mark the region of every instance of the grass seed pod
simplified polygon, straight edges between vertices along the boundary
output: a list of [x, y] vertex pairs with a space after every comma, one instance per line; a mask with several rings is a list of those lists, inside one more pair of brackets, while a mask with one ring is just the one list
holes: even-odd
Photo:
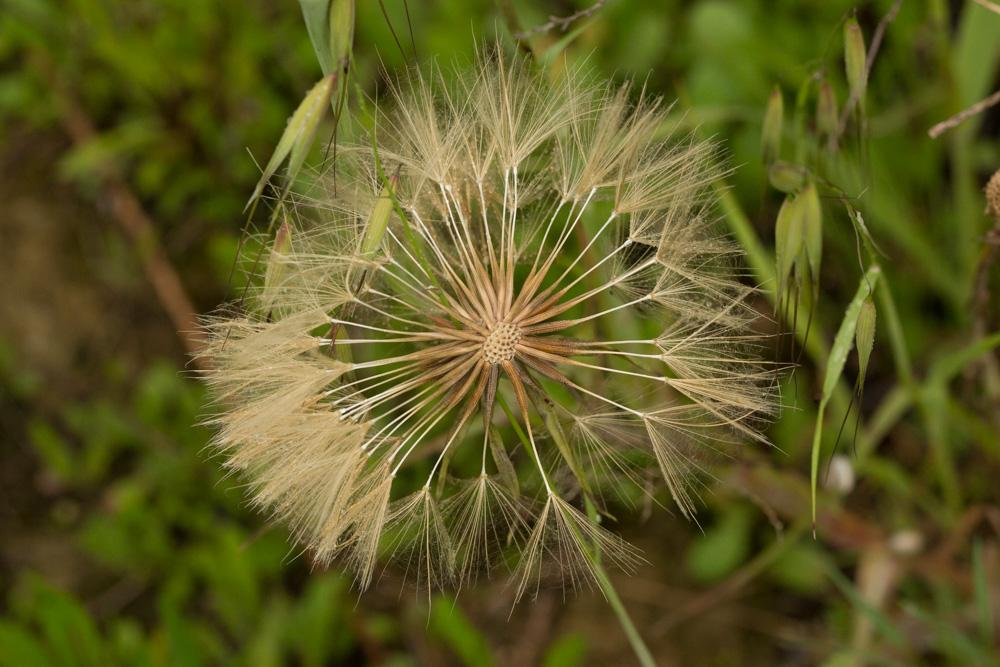
[[784, 107], [783, 98], [780, 88], [775, 86], [769, 97], [762, 126], [762, 151], [765, 164], [771, 164], [780, 156], [783, 127]]
[[845, 70], [849, 89], [851, 97], [857, 100], [858, 107], [863, 113], [867, 84], [867, 78], [866, 51], [864, 38], [862, 30], [856, 18], [852, 17], [844, 23], [844, 44]]

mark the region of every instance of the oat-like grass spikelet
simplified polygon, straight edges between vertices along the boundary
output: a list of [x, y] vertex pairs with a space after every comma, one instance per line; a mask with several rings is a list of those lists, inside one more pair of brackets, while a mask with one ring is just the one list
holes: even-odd
[[340, 142], [335, 161], [304, 171], [287, 198], [273, 202], [277, 233], [266, 245], [245, 301], [206, 320], [205, 381], [213, 397], [214, 446], [231, 472], [245, 480], [250, 502], [284, 524], [318, 564], [341, 562], [354, 572], [361, 589], [373, 583], [381, 555], [428, 589], [465, 586], [504, 567], [515, 570], [518, 597], [550, 574], [571, 585], [593, 582], [595, 558], [628, 568], [637, 560], [633, 550], [588, 514], [627, 517], [611, 504], [647, 490], [649, 474], [658, 473], [684, 515], [694, 516], [699, 486], [718, 456], [730, 456], [741, 443], [764, 440], [759, 430], [776, 408], [775, 368], [760, 362], [746, 277], [740, 274], [738, 249], [715, 230], [713, 181], [726, 171], [717, 145], [691, 137], [664, 136], [666, 106], [635, 86], [605, 83], [573, 67], [555, 84], [524, 59], [494, 50], [482, 53], [473, 66], [408, 72], [375, 102], [373, 136]]

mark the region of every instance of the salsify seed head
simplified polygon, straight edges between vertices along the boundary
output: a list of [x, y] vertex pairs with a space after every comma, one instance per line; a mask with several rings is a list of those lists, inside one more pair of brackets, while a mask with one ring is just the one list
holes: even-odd
[[709, 142], [666, 136], [663, 106], [626, 87], [613, 88], [575, 71], [553, 84], [520, 60], [484, 53], [476, 65], [450, 75], [413, 73], [377, 111], [375, 141], [338, 145], [335, 165], [274, 210], [282, 226], [269, 252], [263, 280], [237, 314], [224, 313], [209, 321], [208, 382], [218, 403], [216, 446], [251, 485], [253, 501], [286, 523], [322, 564], [338, 556], [355, 569], [360, 586], [369, 585], [380, 557], [393, 557], [429, 586], [461, 585], [500, 564], [517, 567], [518, 596], [551, 570], [573, 584], [593, 578], [593, 555], [628, 568], [637, 562], [636, 551], [599, 523], [609, 492], [628, 499], [628, 485], [648, 486], [647, 471], [657, 470], [682, 513], [690, 516], [711, 457], [739, 440], [761, 439], [756, 425], [774, 409], [773, 373], [756, 358], [756, 343], [732, 245], [713, 232], [711, 184], [720, 175], [716, 148]]

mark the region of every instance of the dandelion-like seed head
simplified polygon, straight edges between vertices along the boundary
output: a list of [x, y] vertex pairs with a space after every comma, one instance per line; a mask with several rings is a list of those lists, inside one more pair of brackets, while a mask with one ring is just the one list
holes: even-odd
[[682, 513], [693, 513], [697, 483], [711, 455], [737, 439], [760, 438], [753, 424], [773, 409], [772, 374], [755, 359], [755, 337], [748, 333], [747, 289], [737, 280], [732, 246], [711, 231], [711, 186], [720, 173], [712, 143], [664, 136], [665, 112], [658, 103], [571, 72], [557, 85], [542, 78], [521, 60], [487, 55], [449, 82], [438, 72], [395, 85], [389, 112], [378, 116], [372, 144], [339, 145], [334, 167], [274, 211], [284, 230], [272, 246], [264, 279], [242, 314], [212, 320], [209, 382], [219, 403], [217, 447], [251, 483], [254, 502], [284, 520], [321, 563], [342, 556], [366, 586], [381, 555], [393, 557], [428, 585], [463, 584], [498, 563], [519, 562], [518, 595], [551, 564], [572, 584], [593, 577], [593, 553], [627, 568], [637, 562], [634, 550], [579, 508], [601, 508], [608, 489], [639, 482], [643, 468], [658, 468]]

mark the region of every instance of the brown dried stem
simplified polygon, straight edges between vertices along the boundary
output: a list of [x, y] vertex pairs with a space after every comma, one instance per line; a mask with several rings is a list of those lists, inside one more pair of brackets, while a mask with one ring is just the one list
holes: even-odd
[[1000, 5], [997, 4], [988, 0], [973, 0], [978, 4], [986, 9], [995, 13], [1000, 14]]
[[[117, 165], [109, 163], [104, 165], [98, 175], [103, 196], [108, 202], [112, 218], [130, 240], [145, 274], [150, 282], [161, 305], [169, 317], [185, 349], [192, 357], [192, 364], [200, 366], [204, 339], [199, 327], [195, 308], [178, 274], [164, 251], [156, 233], [156, 225], [126, 181]], [[96, 139], [98, 134], [93, 122], [47, 56], [37, 51], [32, 58], [48, 80], [52, 91], [62, 110], [60, 117], [63, 127], [75, 146], [83, 146]]]
[[936, 124], [928, 130], [928, 135], [932, 138], [936, 138], [970, 118], [1000, 103], [1000, 89], [988, 97], [947, 119]]
[[579, 20], [591, 16], [600, 10], [607, 2], [607, 0], [597, 0], [593, 4], [570, 15], [561, 17], [550, 15], [548, 21], [532, 28], [515, 33], [514, 37], [519, 40], [523, 40], [533, 35], [547, 33], [557, 29], [564, 32], [568, 29], [570, 25]]

